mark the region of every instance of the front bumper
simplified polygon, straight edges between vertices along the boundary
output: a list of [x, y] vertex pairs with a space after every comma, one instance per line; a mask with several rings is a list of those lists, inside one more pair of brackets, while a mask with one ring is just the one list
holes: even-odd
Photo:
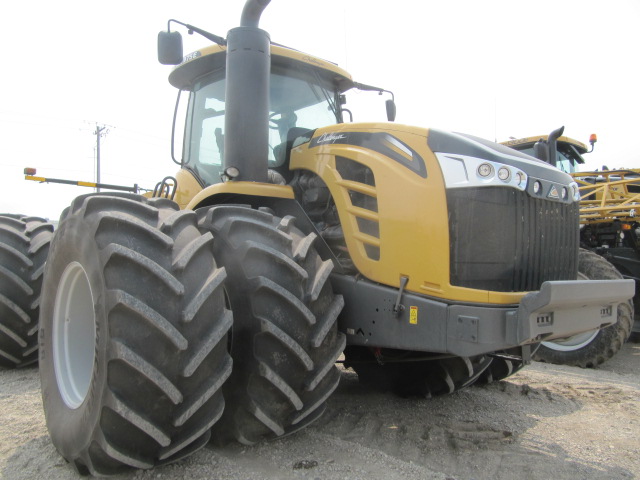
[[523, 345], [565, 337], [611, 325], [617, 321], [617, 305], [632, 298], [635, 292], [633, 280], [585, 280], [544, 282], [540, 290], [524, 296], [519, 306], [491, 306], [450, 304], [407, 292], [402, 295], [400, 313], [393, 313], [399, 291], [385, 286], [343, 275], [332, 275], [333, 290], [345, 297], [345, 307], [339, 319], [339, 329], [347, 334], [347, 344], [470, 356], [493, 352]]

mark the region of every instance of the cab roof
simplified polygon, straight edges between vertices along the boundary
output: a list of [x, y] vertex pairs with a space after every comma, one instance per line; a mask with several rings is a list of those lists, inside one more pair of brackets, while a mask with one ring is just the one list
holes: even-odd
[[[271, 60], [273, 66], [285, 68], [298, 66], [307, 66], [324, 81], [336, 85], [339, 91], [343, 92], [353, 87], [354, 83], [350, 74], [335, 64], [311, 55], [281, 45], [271, 44]], [[214, 44], [185, 55], [183, 62], [172, 70], [169, 76], [169, 81], [174, 87], [184, 90], [191, 90], [197, 80], [204, 75], [226, 67], [226, 47]]]
[[[534, 136], [506, 141], [501, 143], [506, 146], [511, 147], [521, 147], [525, 148], [533, 145], [539, 140], [543, 140], [548, 141], [549, 135], [540, 135], [538, 136]], [[584, 154], [588, 152], [588, 147], [583, 143], [569, 137], [564, 136], [560, 136], [557, 140], [557, 142], [563, 142], [574, 146], [577, 150], [580, 155]]]

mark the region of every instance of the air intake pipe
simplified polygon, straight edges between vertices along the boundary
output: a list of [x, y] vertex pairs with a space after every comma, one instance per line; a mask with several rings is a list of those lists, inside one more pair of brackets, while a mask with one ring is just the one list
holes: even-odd
[[564, 126], [563, 126], [551, 132], [548, 137], [548, 155], [549, 163], [554, 166], [557, 166], [557, 139], [563, 134], [564, 130]]
[[242, 13], [240, 26], [230, 30], [227, 35], [226, 80], [225, 102], [224, 169], [228, 177], [238, 181], [268, 182], [268, 130], [269, 112], [270, 38], [267, 32], [258, 28], [260, 16], [271, 0], [247, 0]]
[[534, 146], [534, 156], [539, 159], [554, 166], [557, 166], [557, 139], [564, 133], [564, 126], [563, 126], [549, 133], [547, 141], [540, 139]]

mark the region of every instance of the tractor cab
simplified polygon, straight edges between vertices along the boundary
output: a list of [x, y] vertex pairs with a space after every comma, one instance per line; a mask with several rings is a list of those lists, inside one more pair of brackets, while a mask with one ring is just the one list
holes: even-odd
[[[581, 142], [565, 136], [559, 136], [556, 141], [555, 162], [548, 162], [554, 165], [561, 170], [566, 173], [572, 174], [577, 172], [580, 165], [584, 164], [585, 161], [582, 155], [589, 152], [587, 146]], [[539, 158], [535, 151], [537, 143], [546, 144], [549, 140], [549, 135], [540, 135], [520, 139], [516, 139], [503, 142], [504, 145], [512, 148], [526, 154]]]
[[[269, 121], [267, 162], [270, 170], [269, 180], [276, 183], [287, 183], [291, 174], [288, 168], [290, 150], [298, 138], [309, 139], [314, 131], [321, 127], [343, 123], [343, 106], [346, 102], [345, 91], [354, 88], [382, 93], [386, 90], [353, 82], [350, 74], [334, 64], [301, 52], [278, 45], [271, 45], [271, 66], [269, 78]], [[191, 173], [202, 188], [225, 180], [224, 160], [226, 68], [226, 49], [218, 45], [213, 45], [186, 56], [184, 61], [174, 69], [169, 78], [170, 83], [182, 91], [189, 91], [189, 96], [181, 162], [182, 166]], [[387, 111], [395, 111], [395, 106], [390, 99], [387, 103]], [[244, 134], [248, 142], [253, 133], [246, 130]]]

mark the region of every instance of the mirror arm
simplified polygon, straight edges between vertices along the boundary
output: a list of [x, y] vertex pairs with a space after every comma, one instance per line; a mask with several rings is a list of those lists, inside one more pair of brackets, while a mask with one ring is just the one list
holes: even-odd
[[381, 88], [368, 85], [356, 82], [352, 83], [356, 89], [366, 91], [373, 91], [377, 92], [381, 95], [383, 93], [389, 93], [394, 101], [395, 101], [394, 95], [393, 92]]
[[227, 42], [226, 39], [189, 24], [184, 23], [174, 19], [170, 19], [168, 22], [167, 31], [170, 31], [170, 25], [172, 21], [187, 28], [189, 34], [197, 33], [211, 41], [221, 46], [226, 46]]

